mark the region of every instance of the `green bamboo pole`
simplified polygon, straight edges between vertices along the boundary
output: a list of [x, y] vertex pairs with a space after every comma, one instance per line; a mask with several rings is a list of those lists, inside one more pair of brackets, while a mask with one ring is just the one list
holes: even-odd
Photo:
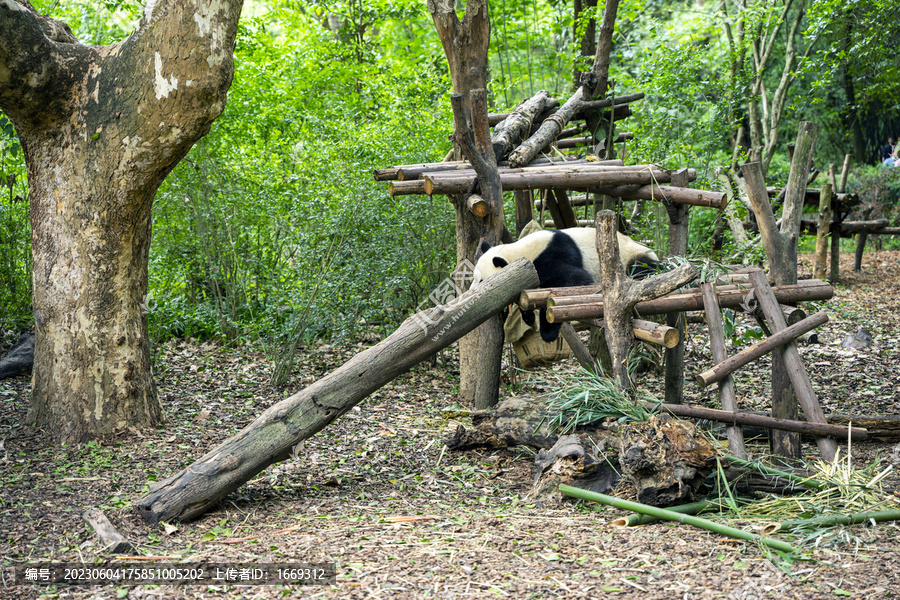
[[780, 527], [779, 531], [788, 531], [799, 528], [809, 526], [825, 527], [837, 525], [851, 525], [863, 523], [870, 521], [878, 522], [887, 521], [900, 520], [900, 510], [887, 510], [885, 511], [864, 512], [847, 515], [834, 515], [823, 517], [817, 517], [803, 520], [787, 521], [779, 523]]
[[605, 504], [631, 511], [654, 516], [661, 519], [685, 523], [700, 528], [731, 537], [760, 543], [779, 551], [787, 553], [794, 553], [795, 549], [785, 542], [723, 525], [695, 516], [677, 513], [669, 510], [642, 504], [561, 484], [557, 487], [562, 494], [581, 499]]
[[[621, 517], [613, 521], [611, 525], [618, 527], [631, 527], [639, 525], [644, 525], [658, 522], [662, 519], [654, 516], [643, 514], [633, 514], [626, 517]], [[701, 512], [709, 506], [719, 504], [706, 500], [676, 506], [668, 507], [667, 510], [680, 514], [695, 515]]]

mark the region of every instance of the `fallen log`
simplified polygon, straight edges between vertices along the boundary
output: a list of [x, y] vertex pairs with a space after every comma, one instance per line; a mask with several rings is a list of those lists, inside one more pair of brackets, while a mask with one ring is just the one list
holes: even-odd
[[101, 544], [100, 551], [115, 554], [121, 554], [133, 552], [134, 548], [130, 542], [123, 535], [118, 532], [103, 512], [96, 508], [90, 508], [81, 516], [85, 521], [97, 534]]
[[[685, 293], [678, 293], [639, 303], [635, 308], [641, 316], [691, 311], [704, 310], [700, 291]], [[602, 295], [599, 300], [593, 300], [589, 303], [561, 306], [556, 306], [552, 298], [547, 300], [547, 318], [549, 322], [560, 322], [601, 318], [604, 313]], [[817, 285], [803, 285], [779, 286], [772, 288], [779, 303], [791, 304], [803, 301], [826, 300], [833, 296], [833, 287], [824, 282], [817, 282]], [[749, 307], [752, 300], [747, 289], [722, 290], [717, 293], [719, 307], [735, 309]]]
[[524, 259], [519, 259], [446, 305], [417, 313], [404, 321], [394, 333], [376, 345], [358, 354], [342, 366], [298, 393], [273, 405], [244, 429], [207, 453], [186, 469], [159, 482], [151, 484], [150, 492], [133, 502], [137, 512], [148, 523], [156, 524], [160, 521], [187, 521], [198, 517], [223, 498], [271, 464], [289, 458], [297, 444], [318, 432], [386, 383], [455, 341], [497, 313], [516, 298], [523, 289], [537, 284], [538, 277], [532, 264]]
[[769, 337], [721, 361], [711, 368], [696, 375], [697, 384], [702, 388], [718, 382], [738, 369], [768, 353], [789, 343], [801, 335], [827, 322], [829, 317], [823, 310], [811, 316], [804, 319], [799, 322], [773, 334]]
[[883, 235], [900, 235], [900, 227], [884, 227], [870, 231], [869, 232], [870, 234]]

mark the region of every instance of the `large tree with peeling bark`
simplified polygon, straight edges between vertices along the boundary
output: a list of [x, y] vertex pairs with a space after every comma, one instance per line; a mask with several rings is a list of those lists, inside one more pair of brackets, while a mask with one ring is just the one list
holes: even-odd
[[49, 430], [57, 441], [67, 443], [111, 436], [129, 427], [154, 426], [162, 422], [162, 412], [152, 377], [146, 317], [141, 308], [146, 299], [152, 199], [163, 180], [223, 110], [233, 74], [233, 47], [243, 0], [150, 0], [135, 31], [121, 42], [107, 46], [81, 45], [65, 24], [38, 14], [27, 0], [0, 0], [0, 109], [14, 121], [25, 155], [30, 186], [33, 246], [34, 308], [36, 335], [32, 402], [28, 421]]

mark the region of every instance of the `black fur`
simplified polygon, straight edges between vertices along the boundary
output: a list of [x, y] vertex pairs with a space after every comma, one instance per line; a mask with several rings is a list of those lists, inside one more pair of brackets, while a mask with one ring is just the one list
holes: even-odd
[[654, 260], [647, 257], [645, 257], [641, 260], [633, 263], [630, 268], [628, 274], [631, 278], [640, 280], [645, 279], [655, 274], [659, 271], [659, 267], [662, 265], [661, 261]]
[[[533, 262], [540, 280], [539, 287], [563, 287], [588, 285], [594, 282], [590, 274], [584, 269], [581, 251], [571, 237], [556, 230], [547, 246], [536, 258]], [[553, 342], [558, 338], [561, 323], [549, 323], [546, 318], [546, 309], [540, 309], [539, 314], [540, 325], [539, 329], [542, 339], [547, 342]]]

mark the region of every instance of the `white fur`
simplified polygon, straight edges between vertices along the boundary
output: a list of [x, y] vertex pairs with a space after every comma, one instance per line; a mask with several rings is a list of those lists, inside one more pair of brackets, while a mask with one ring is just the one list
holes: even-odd
[[[474, 281], [479, 282], [500, 270], [493, 263], [493, 257], [501, 257], [509, 263], [521, 257], [534, 261], [546, 248], [550, 242], [554, 232], [553, 230], [541, 230], [527, 236], [516, 242], [492, 247], [479, 258], [474, 269]], [[583, 266], [595, 281], [600, 280], [600, 267], [596, 244], [596, 232], [594, 228], [570, 228], [560, 231], [574, 240], [582, 255]], [[629, 237], [617, 232], [619, 245], [620, 260], [625, 268], [629, 268], [634, 259], [643, 255], [654, 260], [658, 260], [657, 256], [652, 250]]]

